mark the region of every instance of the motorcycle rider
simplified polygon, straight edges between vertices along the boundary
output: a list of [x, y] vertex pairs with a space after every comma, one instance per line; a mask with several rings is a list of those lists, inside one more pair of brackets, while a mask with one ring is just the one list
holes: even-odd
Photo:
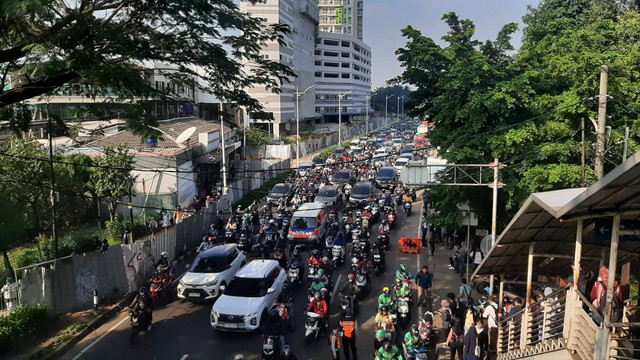
[[292, 253], [291, 254], [289, 262], [290, 261], [296, 260], [300, 263], [303, 263], [301, 253], [301, 245], [296, 245], [294, 248]]
[[375, 360], [402, 360], [403, 358], [400, 352], [396, 346], [392, 345], [392, 343], [390, 342], [386, 342], [378, 352], [378, 353]]
[[140, 287], [138, 293], [133, 300], [129, 307], [134, 310], [138, 309], [143, 311], [145, 315], [145, 320], [147, 324], [145, 328], [147, 332], [151, 330], [152, 326], [152, 304], [151, 297], [147, 288], [145, 287]]
[[384, 287], [383, 290], [382, 294], [379, 295], [378, 300], [378, 304], [379, 308], [391, 306], [392, 304], [392, 297], [390, 294], [390, 290], [388, 287]]
[[357, 286], [355, 282], [355, 275], [351, 273], [348, 276], [348, 280], [343, 286], [339, 292], [340, 295], [349, 297], [352, 305], [353, 313], [357, 313], [358, 304], [357, 295]]
[[383, 330], [379, 330], [375, 332], [374, 345], [374, 356], [376, 356], [383, 345], [386, 341], [385, 336], [385, 334]]
[[328, 309], [327, 304], [325, 300], [321, 298], [320, 292], [314, 292], [314, 298], [307, 308], [306, 312], [312, 312], [320, 316], [320, 324], [321, 332], [323, 332], [328, 323], [327, 319], [328, 317]]
[[376, 315], [374, 321], [374, 326], [375, 330], [394, 330], [393, 320], [388, 313], [388, 307], [384, 305], [380, 307], [379, 311]]
[[316, 275], [313, 280], [309, 288], [309, 292], [313, 292], [314, 293], [319, 292], [323, 287], [324, 289], [325, 284], [320, 281], [320, 276], [318, 275]]
[[336, 246], [336, 245], [341, 247], [341, 256], [344, 256], [346, 252], [345, 249], [346, 249], [346, 245], [347, 243], [345, 238], [342, 233], [343, 232], [339, 232], [333, 239], [332, 246]]
[[418, 346], [419, 340], [419, 330], [417, 324], [412, 324], [411, 327], [410, 331], [407, 332], [404, 338], [404, 339], [403, 343], [407, 352], [408, 353], [414, 348]]
[[275, 345], [277, 349], [276, 353], [279, 353], [279, 349], [282, 349], [286, 342], [285, 339], [286, 328], [284, 320], [276, 309], [271, 309], [264, 327], [263, 332], [265, 337], [274, 336], [278, 340], [278, 344]]
[[329, 278], [326, 274], [325, 270], [321, 268], [321, 269], [318, 270], [318, 274], [317, 277], [319, 278], [320, 284], [321, 282], [324, 286], [325, 287], [330, 287], [330, 282]]
[[406, 265], [404, 264], [400, 264], [398, 269], [396, 272], [396, 280], [399, 279], [402, 281], [405, 280], [410, 280], [414, 277], [407, 271]]
[[307, 263], [307, 265], [311, 265], [315, 266], [319, 268], [321, 264], [321, 259], [319, 251], [316, 249], [315, 249], [311, 251], [311, 255]]
[[205, 235], [202, 240], [203, 240], [201, 244], [196, 251], [198, 252], [196, 253], [200, 253], [209, 249], [212, 247], [213, 247], [213, 243], [210, 239], [209, 236]]
[[297, 206], [301, 203], [301, 199], [299, 194], [297, 193], [296, 193], [291, 201], [292, 205]]
[[163, 251], [161, 254], [160, 258], [155, 265], [155, 268], [158, 268], [160, 266], [165, 276], [172, 277], [174, 272], [174, 270], [168, 258], [168, 254], [167, 251]]
[[379, 226], [378, 229], [378, 233], [380, 234], [384, 234], [388, 236], [390, 229], [389, 225], [387, 221], [382, 221]]
[[283, 359], [286, 360], [298, 360], [296, 356], [293, 353], [289, 345], [285, 345], [283, 351]]
[[330, 257], [324, 256], [320, 265], [320, 270], [322, 270], [324, 274], [327, 278], [331, 278], [333, 269], [333, 267], [329, 258]]
[[294, 297], [290, 290], [289, 283], [284, 283], [282, 287], [282, 291], [278, 296], [276, 301], [280, 304], [284, 304], [286, 308], [289, 319], [289, 323], [288, 324], [289, 328], [293, 329], [294, 319], [294, 301], [295, 303]]
[[410, 297], [411, 293], [409, 286], [401, 280], [396, 278], [396, 282], [393, 288], [393, 298], [397, 300], [398, 298], [403, 297]]

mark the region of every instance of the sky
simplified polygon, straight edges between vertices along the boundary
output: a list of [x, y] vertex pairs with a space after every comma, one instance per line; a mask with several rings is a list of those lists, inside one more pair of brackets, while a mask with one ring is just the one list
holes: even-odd
[[540, 0], [364, 0], [364, 41], [372, 48], [372, 90], [383, 85], [388, 80], [402, 73], [402, 69], [395, 55], [395, 50], [403, 46], [407, 42], [401, 35], [401, 29], [409, 25], [421, 31], [423, 35], [429, 37], [442, 45], [441, 37], [446, 34], [448, 27], [441, 19], [443, 14], [453, 11], [458, 14], [460, 19], [471, 19], [476, 27], [476, 39], [483, 42], [488, 39], [494, 40], [499, 30], [507, 23], [516, 22], [520, 24], [518, 33], [513, 36], [513, 44], [517, 49], [521, 43], [522, 17], [527, 12], [527, 5], [537, 5]]

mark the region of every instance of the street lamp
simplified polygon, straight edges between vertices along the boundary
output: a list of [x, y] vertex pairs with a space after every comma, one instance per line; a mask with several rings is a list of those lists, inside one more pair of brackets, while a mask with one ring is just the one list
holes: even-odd
[[296, 96], [296, 135], [297, 135], [296, 140], [296, 168], [298, 168], [300, 164], [299, 163], [299, 108], [299, 100], [300, 96], [304, 95], [305, 93], [316, 86], [316, 84], [313, 84], [305, 89], [304, 91], [300, 92], [298, 86], [296, 86], [296, 90], [294, 93]]
[[367, 99], [366, 104], [366, 117], [365, 121], [366, 125], [366, 131], [365, 133], [368, 137], [368, 131], [369, 113], [370, 101], [371, 95], [368, 95], [364, 97]]
[[[399, 112], [400, 114], [400, 101], [404, 99], [406, 96], [404, 95], [397, 98], [398, 101], [397, 102], [397, 116]], [[401, 120], [401, 117], [400, 118]]]
[[385, 101], [385, 117], [388, 118], [388, 99], [396, 95], [393, 94], [391, 95], [386, 96]]
[[339, 109], [338, 114], [339, 112], [339, 126], [338, 131], [339, 139], [338, 143], [340, 146], [341, 142], [341, 111], [342, 113], [341, 102], [342, 98], [346, 96], [348, 94], [353, 92], [353, 90], [350, 90], [350, 91], [343, 93], [338, 92]]

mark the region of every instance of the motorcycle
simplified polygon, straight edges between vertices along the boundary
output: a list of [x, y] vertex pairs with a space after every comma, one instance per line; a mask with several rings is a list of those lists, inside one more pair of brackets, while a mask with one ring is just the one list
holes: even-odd
[[264, 337], [264, 342], [262, 348], [262, 360], [274, 360], [279, 358], [280, 352], [279, 340], [278, 337], [271, 335]]
[[243, 251], [247, 251], [251, 250], [251, 246], [252, 246], [251, 242], [246, 234], [247, 233], [243, 231], [240, 235], [238, 239], [238, 249]]
[[305, 344], [310, 345], [315, 338], [316, 340], [319, 336], [321, 328], [321, 324], [320, 317], [318, 314], [311, 312], [307, 312], [305, 322]]
[[409, 202], [405, 202], [404, 205], [404, 211], [407, 216], [410, 216], [411, 214], [412, 208], [412, 204]]
[[425, 347], [433, 347], [434, 349], [437, 342], [437, 337], [436, 332], [433, 326], [433, 313], [427, 310], [422, 317], [419, 322], [419, 336], [421, 344]]
[[399, 317], [399, 323], [402, 328], [406, 328], [408, 324], [410, 317], [410, 303], [408, 297], [401, 297], [396, 300], [395, 308]]
[[357, 289], [357, 291], [356, 291], [358, 299], [362, 299], [370, 290], [371, 285], [370, 284], [368, 280], [368, 276], [365, 270], [361, 269], [356, 275], [355, 282]]
[[301, 264], [298, 260], [294, 259], [289, 264], [287, 272], [287, 278], [290, 284], [295, 286], [296, 285], [301, 285], [302, 281], [300, 275]]
[[167, 278], [163, 274], [163, 270], [161, 269], [161, 265], [159, 265], [155, 277], [151, 279], [150, 288], [150, 292], [153, 309], [157, 306], [161, 299], [164, 299], [166, 296]]
[[345, 251], [344, 247], [341, 246], [336, 244], [335, 246], [334, 244], [331, 250], [333, 266], [335, 268], [337, 268], [338, 263], [343, 264], [345, 259]]
[[341, 310], [341, 314], [344, 318], [346, 311], [346, 309], [349, 308], [354, 316], [357, 316], [357, 310], [358, 310], [356, 306], [354, 306], [353, 301], [350, 296], [347, 295], [342, 293], [340, 302]]
[[310, 265], [312, 264], [308, 265], [307, 276], [307, 285], [309, 286], [313, 281], [318, 271], [318, 267], [315, 265]]
[[130, 312], [130, 319], [131, 331], [129, 340], [132, 345], [140, 332], [145, 332], [150, 331], [147, 323], [148, 321], [147, 316], [144, 310], [139, 308], [129, 308]]
[[389, 249], [389, 236], [388, 232], [384, 231], [379, 231], [379, 234], [377, 239], [378, 247], [383, 250], [385, 250], [385, 251]]
[[383, 258], [379, 251], [377, 251], [373, 253], [373, 262], [372, 260], [373, 266], [373, 270], [375, 275], [378, 276], [384, 271], [385, 265]]
[[393, 228], [395, 224], [396, 217], [393, 211], [389, 211], [385, 217], [388, 224], [390, 228]]

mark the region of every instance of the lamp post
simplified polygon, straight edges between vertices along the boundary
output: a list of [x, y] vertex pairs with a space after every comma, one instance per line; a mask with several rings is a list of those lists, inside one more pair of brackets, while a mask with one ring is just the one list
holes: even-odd
[[388, 99], [394, 96], [394, 94], [386, 96], [385, 101], [385, 118], [388, 118]]
[[[400, 108], [401, 100], [403, 100], [406, 96], [405, 95], [398, 97], [398, 99], [397, 112], [400, 113]], [[402, 119], [402, 116], [400, 116], [400, 119]], [[402, 102], [403, 104], [403, 101]]]
[[341, 143], [341, 114], [342, 110], [341, 103], [342, 98], [346, 96], [348, 94], [353, 92], [351, 89], [350, 91], [343, 93], [338, 92], [339, 110], [338, 108], [339, 122], [338, 134], [339, 136], [338, 141], [338, 145], [342, 144]]
[[298, 86], [296, 86], [296, 90], [294, 93], [296, 96], [296, 151], [296, 168], [298, 168], [300, 164], [299, 163], [299, 108], [299, 100], [300, 96], [304, 95], [305, 93], [316, 86], [317, 85], [313, 84], [305, 89], [304, 91], [300, 92], [298, 88]]
[[368, 130], [369, 112], [370, 100], [371, 96], [369, 95], [364, 97], [367, 99], [366, 104], [366, 116], [365, 120], [366, 126], [366, 130], [365, 135], [369, 136], [368, 135]]

